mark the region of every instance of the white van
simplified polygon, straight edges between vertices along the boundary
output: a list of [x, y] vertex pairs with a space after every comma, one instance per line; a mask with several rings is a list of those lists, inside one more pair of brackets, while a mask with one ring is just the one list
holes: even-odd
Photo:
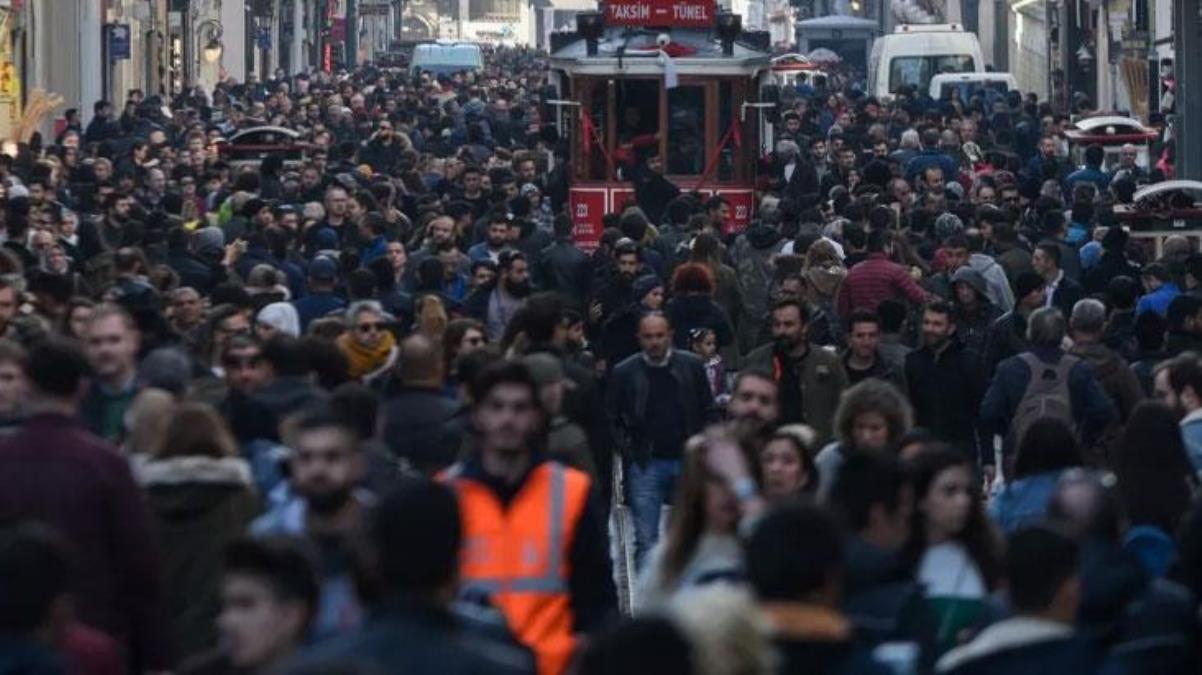
[[894, 33], [877, 38], [873, 43], [868, 74], [868, 92], [879, 99], [890, 99], [897, 90], [906, 85], [914, 85], [921, 91], [927, 91], [934, 76], [945, 73], [985, 73], [985, 64], [983, 54], [976, 34], [965, 30], [958, 24], [907, 24], [898, 26]]
[[930, 84], [929, 91], [931, 98], [937, 101], [949, 94], [952, 89], [959, 90], [960, 99], [966, 102], [978, 93], [987, 92], [997, 93], [1004, 97], [1007, 92], [1018, 90], [1018, 85], [1015, 77], [1011, 73], [993, 72], [987, 73], [974, 73], [940, 74], [933, 77]]
[[424, 72], [436, 75], [447, 75], [463, 71], [478, 71], [483, 69], [483, 56], [479, 45], [465, 42], [436, 42], [416, 45], [410, 63], [410, 72], [416, 76]]

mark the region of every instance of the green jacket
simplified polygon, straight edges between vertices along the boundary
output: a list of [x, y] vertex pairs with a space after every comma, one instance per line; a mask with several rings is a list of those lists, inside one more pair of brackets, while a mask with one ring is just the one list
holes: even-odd
[[[803, 422], [813, 428], [818, 436], [816, 446], [820, 448], [833, 439], [834, 419], [842, 391], [848, 386], [848, 378], [837, 353], [812, 344], [809, 351], [802, 361], [800, 378], [802, 407], [801, 418]], [[743, 368], [761, 370], [772, 374], [779, 384], [781, 377], [779, 363], [772, 344], [766, 344], [752, 351], [743, 359]]]

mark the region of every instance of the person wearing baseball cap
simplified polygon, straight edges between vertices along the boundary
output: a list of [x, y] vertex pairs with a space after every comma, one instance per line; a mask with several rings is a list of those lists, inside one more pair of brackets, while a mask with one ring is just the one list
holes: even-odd
[[308, 293], [303, 297], [293, 302], [299, 317], [302, 331], [306, 330], [313, 320], [346, 309], [346, 300], [335, 293], [335, 288], [338, 276], [338, 263], [328, 256], [317, 256], [309, 266], [307, 275], [308, 279], [307, 285]]

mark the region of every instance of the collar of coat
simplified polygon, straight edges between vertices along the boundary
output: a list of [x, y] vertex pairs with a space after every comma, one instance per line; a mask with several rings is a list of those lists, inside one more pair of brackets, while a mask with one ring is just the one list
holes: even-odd
[[986, 657], [999, 652], [1056, 640], [1066, 639], [1074, 635], [1071, 627], [1061, 623], [1039, 618], [1021, 616], [996, 623], [986, 628], [972, 641], [949, 652], [938, 662], [936, 670], [941, 673], [954, 669], [967, 662]]
[[252, 476], [249, 464], [241, 457], [225, 457], [189, 456], [160, 459], [148, 458], [142, 455], [136, 455], [131, 461], [131, 467], [139, 484], [145, 487], [190, 484], [237, 485], [248, 486], [252, 485]]

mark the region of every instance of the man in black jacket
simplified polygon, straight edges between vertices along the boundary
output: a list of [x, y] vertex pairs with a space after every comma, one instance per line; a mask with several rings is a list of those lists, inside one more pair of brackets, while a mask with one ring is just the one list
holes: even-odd
[[661, 506], [672, 499], [685, 442], [717, 414], [701, 359], [692, 353], [672, 349], [673, 333], [667, 317], [649, 313], [638, 322], [638, 339], [642, 351], [615, 366], [607, 392], [607, 408], [615, 444], [625, 459], [629, 501], [635, 528], [635, 559], [638, 566], [658, 539]]
[[541, 290], [558, 292], [564, 296], [576, 307], [583, 307], [584, 297], [589, 281], [589, 258], [572, 241], [573, 225], [570, 217], [565, 214], [560, 214], [555, 217], [553, 225], [556, 242], [541, 251], [537, 279]]
[[982, 387], [974, 355], [966, 351], [955, 334], [954, 311], [948, 303], [936, 302], [927, 306], [923, 314], [922, 327], [924, 346], [906, 356], [905, 375], [911, 402], [914, 407], [916, 424], [929, 430], [939, 439], [956, 445], [962, 450], [975, 456], [976, 447], [974, 429], [974, 421]]
[[398, 359], [398, 369], [401, 385], [400, 389], [383, 403], [383, 438], [395, 456], [426, 475], [431, 475], [451, 465], [457, 458], [462, 440], [456, 433], [448, 432], [448, 423], [457, 411], [457, 404], [444, 393], [445, 380], [444, 363], [439, 348], [422, 335], [414, 334], [402, 342]]

